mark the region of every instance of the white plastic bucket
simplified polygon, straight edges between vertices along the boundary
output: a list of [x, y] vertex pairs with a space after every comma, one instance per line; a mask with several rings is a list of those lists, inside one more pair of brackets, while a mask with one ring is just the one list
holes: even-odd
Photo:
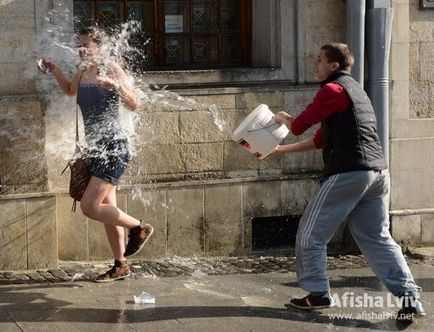
[[242, 145], [250, 152], [261, 160], [267, 157], [270, 152], [286, 137], [289, 131], [286, 125], [277, 123], [276, 122], [273, 114], [267, 105], [261, 104], [246, 117], [237, 128], [233, 131], [232, 138], [234, 141]]

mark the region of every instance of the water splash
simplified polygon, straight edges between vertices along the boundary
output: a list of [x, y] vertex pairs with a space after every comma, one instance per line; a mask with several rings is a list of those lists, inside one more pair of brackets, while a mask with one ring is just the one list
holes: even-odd
[[[139, 22], [132, 21], [120, 25], [103, 35], [101, 58], [102, 65], [101, 76], [106, 74], [105, 69], [111, 61], [115, 61], [125, 68], [136, 88], [138, 103], [138, 112], [132, 112], [121, 106], [119, 121], [128, 138], [133, 161], [135, 157], [139, 156], [146, 144], [152, 144], [162, 133], [157, 132], [150, 124], [144, 122], [141, 115], [145, 113], [159, 111], [178, 111], [207, 110], [217, 129], [230, 137], [231, 131], [223, 120], [221, 112], [217, 106], [198, 102], [192, 98], [181, 96], [176, 93], [144, 81], [142, 72], [134, 67], [133, 63], [139, 59], [146, 59], [143, 51], [130, 44], [131, 37], [141, 29]], [[75, 128], [75, 100], [62, 94], [52, 75], [44, 75], [39, 74], [36, 78], [38, 88], [47, 105], [46, 127], [46, 153], [49, 160], [49, 172], [53, 165], [49, 178], [56, 180], [58, 168], [71, 158], [74, 152]], [[74, 18], [69, 10], [62, 5], [58, 5], [55, 9], [49, 12], [38, 35], [34, 55], [35, 60], [40, 57], [52, 59], [60, 66], [67, 76], [72, 77], [79, 67], [80, 63], [77, 53], [77, 37], [71, 29], [74, 25]], [[130, 171], [130, 176], [123, 176], [124, 185], [129, 187], [134, 199], [140, 199], [144, 206], [151, 206], [157, 201], [151, 185], [152, 181], [145, 168], [139, 166]], [[84, 137], [81, 115], [79, 113], [79, 129], [82, 142]], [[60, 185], [56, 188], [57, 181], [53, 180], [52, 185], [54, 190], [59, 189], [65, 181], [59, 181]], [[35, 77], [35, 71], [33, 67], [29, 75]], [[169, 203], [160, 203], [167, 208]], [[143, 184], [147, 185], [144, 191]]]

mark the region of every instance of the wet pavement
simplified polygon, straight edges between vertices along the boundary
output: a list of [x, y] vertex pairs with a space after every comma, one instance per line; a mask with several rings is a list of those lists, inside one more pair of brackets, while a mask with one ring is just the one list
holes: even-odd
[[[148, 261], [140, 260], [133, 260], [129, 262], [136, 278], [153, 276], [162, 277], [172, 277], [182, 275], [193, 275], [199, 273], [209, 275], [223, 275], [232, 274], [259, 273], [295, 271], [294, 263], [296, 259], [292, 256], [279, 257], [277, 256], [254, 256], [250, 257], [177, 257], [160, 259]], [[109, 269], [113, 263], [112, 261], [81, 262], [69, 262], [65, 261], [59, 263], [59, 268], [55, 269], [20, 271], [0, 271], [0, 284], [15, 283], [31, 283], [48, 281], [52, 282], [69, 280], [78, 274], [80, 275], [80, 280], [84, 280], [91, 281], [102, 271]], [[332, 256], [328, 257], [328, 269], [349, 269], [355, 267], [359, 267], [368, 266], [363, 256], [351, 255], [346, 255], [342, 256]], [[415, 262], [425, 261], [431, 257], [416, 258]]]
[[[190, 331], [309, 331], [313, 329], [335, 331], [363, 331], [367, 330], [388, 331], [432, 331], [434, 324], [434, 265], [432, 259], [427, 258], [409, 259], [412, 271], [424, 291], [422, 298], [428, 316], [409, 325], [397, 323], [393, 316], [398, 309], [394, 299], [378, 281], [360, 256], [330, 257], [328, 264], [333, 295], [341, 302], [336, 307], [315, 312], [305, 312], [287, 307], [290, 298], [305, 295], [297, 285], [292, 258], [278, 257], [255, 257], [211, 259], [197, 258], [134, 262], [135, 272], [131, 279], [101, 284], [90, 282], [90, 277], [96, 270], [105, 268], [107, 263], [80, 263], [64, 262], [59, 269], [48, 271], [1, 272], [0, 289], [0, 331]], [[144, 291], [155, 296], [156, 304], [134, 304], [134, 296]], [[85, 273], [77, 281], [62, 281], [61, 277], [75, 276], [75, 273]]]

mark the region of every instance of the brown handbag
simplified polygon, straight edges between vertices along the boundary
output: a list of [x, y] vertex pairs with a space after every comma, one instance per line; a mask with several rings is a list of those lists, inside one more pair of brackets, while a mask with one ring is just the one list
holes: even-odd
[[78, 123], [78, 108], [76, 108], [76, 149], [73, 158], [69, 161], [67, 165], [61, 174], [63, 174], [69, 166], [71, 172], [70, 176], [69, 193], [70, 197], [74, 199], [72, 209], [74, 213], [76, 209], [76, 202], [81, 200], [84, 193], [89, 183], [91, 176], [86, 164], [84, 155], [83, 150], [80, 146], [79, 142]]

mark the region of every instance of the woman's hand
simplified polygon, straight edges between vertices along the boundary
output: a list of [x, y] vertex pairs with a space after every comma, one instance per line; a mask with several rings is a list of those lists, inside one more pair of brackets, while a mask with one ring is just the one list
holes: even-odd
[[291, 129], [291, 125], [293, 120], [292, 116], [285, 112], [281, 111], [282, 112], [278, 112], [275, 116], [275, 121], [280, 124], [284, 124], [289, 128], [287, 129]]
[[135, 111], [137, 107], [137, 99], [135, 95], [134, 87], [129, 84], [126, 80], [126, 76], [122, 69], [118, 65], [113, 71], [115, 75], [113, 75], [115, 78], [110, 77], [106, 75], [97, 75], [96, 80], [98, 85], [104, 88], [108, 89], [112, 89], [116, 90], [121, 98], [124, 105], [128, 107], [130, 110]]
[[37, 67], [39, 71], [45, 74], [52, 73], [63, 93], [69, 96], [74, 96], [77, 94], [78, 84], [80, 80], [81, 75], [80, 71], [76, 73], [74, 78], [71, 80], [66, 76], [58, 65], [53, 61], [43, 58], [42, 58], [37, 61]]
[[37, 66], [38, 70], [43, 73], [46, 74], [49, 72], [53, 73], [58, 67], [56, 63], [50, 60], [43, 58], [39, 60]]
[[104, 76], [100, 75], [97, 75], [96, 79], [96, 83], [103, 88], [110, 89], [120, 90], [120, 84], [115, 80], [105, 75]]

